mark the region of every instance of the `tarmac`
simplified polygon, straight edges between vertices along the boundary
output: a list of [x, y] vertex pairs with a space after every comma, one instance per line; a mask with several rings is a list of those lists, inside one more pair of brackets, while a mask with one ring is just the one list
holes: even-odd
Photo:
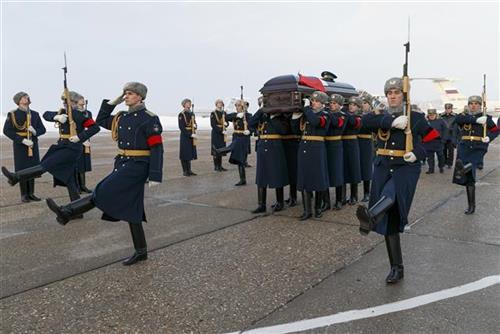
[[[407, 232], [402, 235], [405, 279], [396, 285], [386, 285], [384, 280], [389, 268], [383, 237], [375, 234], [360, 236], [355, 215], [356, 206], [348, 206], [340, 211], [329, 211], [320, 218], [299, 223], [302, 205], [272, 214], [270, 207], [274, 200], [274, 190], [268, 190], [268, 212], [264, 215], [254, 215], [249, 212], [257, 206], [255, 179], [255, 151], [250, 155], [246, 186], [235, 187], [238, 177], [237, 168], [222, 160], [227, 172], [215, 172], [210, 154], [210, 132], [199, 131], [198, 158], [192, 165], [197, 176], [183, 178], [178, 155], [178, 132], [164, 133], [164, 183], [146, 190], [146, 211], [148, 222], [145, 226], [150, 259], [127, 268], [119, 262], [133, 252], [128, 226], [123, 222], [107, 222], [100, 220], [100, 212], [96, 209], [62, 227], [44, 202], [21, 204], [18, 186], [10, 187], [4, 177], [0, 182], [0, 291], [1, 333], [334, 333], [498, 333], [500, 329], [500, 196], [500, 143], [493, 142], [486, 157], [484, 170], [478, 172], [476, 214], [469, 216], [462, 214], [467, 204], [464, 188], [451, 183], [452, 169], [445, 169], [444, 174], [426, 175], [423, 168], [412, 208]], [[92, 138], [93, 171], [87, 174], [88, 187], [92, 187], [111, 171], [116, 148], [107, 132]], [[36, 194], [42, 198], [53, 197], [60, 205], [68, 202], [66, 188], [52, 187], [52, 176], [46, 174], [36, 181]], [[1, 165], [13, 168], [11, 142], [3, 136], [0, 141]], [[41, 137], [42, 156], [56, 138]]]

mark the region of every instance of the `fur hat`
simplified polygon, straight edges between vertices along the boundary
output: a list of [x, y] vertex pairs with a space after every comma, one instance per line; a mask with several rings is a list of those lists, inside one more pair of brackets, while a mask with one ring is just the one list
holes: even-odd
[[482, 97], [477, 95], [473, 95], [468, 98], [468, 104], [471, 104], [472, 102], [476, 102], [480, 104], [482, 104]]
[[30, 96], [25, 92], [21, 91], [17, 93], [13, 96], [13, 100], [16, 105], [19, 105], [19, 103], [22, 97], [26, 96]]
[[181, 103], [182, 107], [184, 107], [186, 103], [190, 102], [191, 103], [193, 102], [188, 98], [186, 98], [182, 100]]
[[147, 87], [143, 84], [139, 82], [129, 82], [125, 84], [123, 88], [123, 92], [130, 91], [135, 93], [139, 95], [144, 99], [146, 98], [147, 94]]
[[329, 99], [328, 95], [325, 93], [321, 91], [315, 91], [311, 94], [310, 99], [311, 100], [316, 100], [321, 103], [324, 104], [328, 103]]
[[362, 99], [358, 97], [354, 96], [353, 96], [349, 98], [348, 103], [351, 104], [351, 103], [356, 105], [361, 108], [362, 106]]
[[403, 81], [401, 78], [397, 77], [393, 77], [386, 81], [385, 85], [384, 86], [384, 94], [387, 95], [388, 91], [392, 89], [397, 89], [401, 91], [403, 90]]
[[344, 104], [344, 97], [339, 94], [332, 94], [330, 97], [330, 102], [335, 102], [341, 106]]

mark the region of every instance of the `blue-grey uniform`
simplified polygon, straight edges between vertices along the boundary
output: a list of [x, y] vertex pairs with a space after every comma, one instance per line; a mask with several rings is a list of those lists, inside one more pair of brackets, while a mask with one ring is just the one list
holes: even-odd
[[[361, 181], [369, 181], [372, 179], [373, 167], [373, 140], [371, 131], [362, 125], [357, 135], [358, 139], [360, 158], [360, 163]], [[360, 116], [364, 116], [368, 113], [372, 113], [372, 111], [365, 112]]]
[[[46, 130], [37, 111], [27, 109], [27, 111], [17, 108], [16, 110], [10, 111], [7, 115], [4, 125], [3, 132], [5, 136], [12, 140], [13, 145], [14, 163], [15, 172], [16, 171], [37, 165], [40, 163], [38, 140], [38, 137], [45, 134]], [[22, 143], [23, 139], [29, 138], [33, 143], [31, 156], [28, 155], [28, 147]], [[30, 125], [36, 130], [36, 135], [27, 132], [27, 128]], [[30, 113], [30, 124], [27, 125], [27, 113]]]
[[359, 183], [361, 180], [360, 151], [358, 140], [358, 136], [361, 125], [361, 118], [353, 113], [346, 111], [346, 124], [342, 136], [343, 147], [344, 163], [344, 183], [355, 184]]
[[227, 121], [233, 122], [233, 126], [234, 128], [231, 146], [231, 152], [229, 160], [230, 164], [240, 165], [244, 166], [247, 160], [248, 153], [250, 148], [250, 134], [246, 135], [245, 130], [251, 131], [251, 127], [249, 126], [249, 122], [251, 114], [246, 111], [241, 118], [237, 116], [239, 113], [233, 113], [227, 114]]
[[300, 129], [302, 133], [301, 140], [299, 145], [298, 156], [297, 187], [298, 191], [305, 191], [309, 192], [316, 191], [323, 191], [329, 189], [328, 164], [324, 139], [330, 123], [330, 118], [328, 112], [323, 108], [316, 112], [309, 106], [303, 109], [303, 115], [300, 120]]
[[[229, 123], [226, 120], [226, 112], [222, 110], [215, 110], [210, 113], [211, 135], [211, 143], [213, 147], [217, 148], [222, 148], [226, 146], [226, 136], [224, 132]], [[217, 156], [216, 152], [212, 151], [212, 155]]]
[[336, 187], [344, 185], [344, 163], [343, 150], [342, 135], [346, 124], [345, 120], [346, 116], [343, 111], [333, 112], [327, 109], [330, 119], [329, 125], [326, 132], [325, 141], [328, 165], [329, 183], [329, 187]]
[[[445, 141], [442, 135], [434, 139], [423, 144], [425, 149], [427, 153], [427, 161], [429, 166], [429, 170], [427, 173], [429, 174], [434, 172], [435, 162], [435, 155], [439, 156], [438, 157], [438, 166], [441, 172], [443, 172], [443, 168], [445, 164], [444, 149], [444, 143]], [[441, 134], [446, 134], [448, 128], [446, 123], [443, 119], [437, 118], [433, 120], [428, 119], [429, 125]]]
[[118, 143], [118, 153], [115, 159], [113, 171], [96, 186], [93, 196], [94, 203], [103, 213], [102, 219], [114, 221], [122, 220], [135, 225], [147, 220], [144, 209], [144, 188], [146, 181], [161, 182], [162, 178], [163, 161], [162, 126], [158, 116], [147, 110], [143, 102], [128, 111], [121, 111], [112, 116], [115, 105], [108, 104], [108, 100], [103, 100], [96, 122], [102, 127], [111, 130], [113, 139]]
[[447, 125], [447, 129], [442, 135], [444, 143], [443, 151], [444, 153], [445, 163], [450, 169], [453, 164], [454, 158], [454, 150], [457, 145], [458, 141], [458, 131], [457, 126], [455, 122], [456, 114], [452, 112], [448, 113], [444, 113], [440, 115], [440, 118], [444, 120]]
[[197, 160], [196, 138], [192, 138], [192, 134], [195, 134], [197, 125], [194, 113], [190, 110], [184, 110], [178, 114], [178, 124], [180, 131], [180, 140], [179, 159], [182, 161], [186, 161]]

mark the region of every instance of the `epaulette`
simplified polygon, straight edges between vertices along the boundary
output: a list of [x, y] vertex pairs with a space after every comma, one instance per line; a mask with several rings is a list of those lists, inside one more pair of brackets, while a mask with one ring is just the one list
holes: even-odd
[[156, 117], [157, 115], [150, 111], [146, 109], [147, 110], [144, 110], [148, 115], [152, 117]]

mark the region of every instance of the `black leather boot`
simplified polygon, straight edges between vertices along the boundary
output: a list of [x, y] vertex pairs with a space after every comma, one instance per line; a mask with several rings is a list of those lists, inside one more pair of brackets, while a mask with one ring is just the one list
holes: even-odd
[[254, 210], [251, 212], [255, 214], [261, 213], [265, 213], [266, 211], [266, 205], [267, 191], [266, 187], [259, 187], [257, 188], [258, 200], [258, 207]]
[[341, 187], [342, 191], [342, 197], [341, 195], [342, 200], [341, 202], [342, 206], [345, 206], [347, 203], [347, 184], [343, 184], [342, 189]]
[[213, 144], [212, 147], [212, 148], [214, 152], [218, 155], [226, 154], [227, 153], [231, 151], [231, 146], [228, 146], [217, 149]]
[[314, 210], [314, 217], [316, 218], [320, 218], [322, 215], [322, 206], [323, 192], [321, 191], [315, 191], [314, 196], [314, 203], [315, 201]]
[[219, 171], [224, 172], [222, 171], [227, 171], [227, 169], [225, 169], [222, 165], [222, 156], [219, 156], [217, 157], [218, 161], [218, 167]]
[[34, 179], [30, 179], [28, 182], [28, 196], [31, 201], [41, 201], [41, 199], [34, 195], [35, 185], [35, 181]]
[[462, 160], [458, 159], [457, 159], [455, 163], [454, 178], [455, 179], [460, 183], [465, 183], [467, 173], [469, 173], [472, 169], [472, 165], [471, 163], [463, 164]]
[[57, 221], [62, 225], [66, 225], [69, 221], [78, 217], [95, 207], [92, 198], [92, 194], [72, 202], [64, 206], [58, 206], [51, 198], [47, 198], [46, 202], [50, 210], [57, 214]]
[[191, 176], [196, 176], [197, 174], [193, 172], [192, 173], [191, 166], [191, 160], [190, 160], [186, 162], [187, 164], [187, 169], [190, 177]]
[[239, 182], [235, 184], [235, 186], [239, 186], [246, 185], [246, 179], [245, 166], [243, 165], [238, 165], [239, 177], [240, 175], [240, 180]]
[[475, 198], [475, 185], [467, 185], [466, 188], [467, 197], [468, 203], [468, 207], [466, 211], [464, 213], [467, 215], [473, 214], [475, 211], [475, 205], [476, 207]]
[[213, 158], [214, 166], [214, 171], [220, 171], [219, 169], [218, 160], [218, 156], [214, 156]]
[[360, 222], [359, 230], [361, 234], [365, 235], [369, 233], [382, 218], [384, 214], [394, 203], [393, 199], [385, 196], [382, 196], [370, 209], [362, 205], [358, 206], [356, 213], [357, 217]]
[[132, 237], [133, 242], [135, 251], [133, 255], [122, 262], [122, 264], [127, 266], [132, 265], [140, 261], [147, 260], [148, 257], [147, 252], [147, 246], [144, 232], [143, 228], [142, 223], [137, 224], [133, 224], [129, 223], [129, 226]]
[[21, 200], [23, 203], [27, 203], [31, 201], [30, 200], [28, 191], [28, 182], [30, 181], [20, 181], [19, 183], [21, 196]]
[[330, 192], [328, 188], [327, 190], [326, 190], [322, 192], [321, 207], [321, 211], [323, 212], [327, 211], [331, 209], [331, 205]]
[[353, 205], [357, 203], [358, 201], [358, 184], [356, 183], [351, 183], [350, 186], [350, 198], [348, 202], [349, 205]]
[[187, 162], [188, 161], [182, 160], [181, 159], [181, 163], [183, 172], [183, 176], [189, 177], [190, 175], [188, 171]]
[[276, 203], [272, 205], [272, 211], [274, 212], [278, 212], [283, 210], [284, 208], [284, 191], [283, 187], [281, 187], [275, 189], [276, 193]]
[[304, 211], [300, 219], [302, 221], [306, 220], [312, 217], [312, 192], [306, 191], [302, 191], [302, 198]]
[[25, 181], [41, 176], [45, 171], [45, 169], [40, 165], [35, 165], [37, 166], [30, 167], [13, 173], [7, 170], [3, 165], [1, 169], [3, 174], [8, 178], [8, 182], [12, 187], [16, 184], [21, 181]]
[[86, 179], [85, 172], [79, 172], [78, 174], [78, 178], [79, 188], [81, 193], [92, 193], [92, 190], [91, 190], [86, 187]]
[[391, 269], [386, 279], [386, 284], [393, 284], [399, 281], [404, 278], [404, 268], [402, 258], [401, 246], [400, 241], [400, 237], [399, 232], [395, 234], [387, 235], [385, 237], [386, 246], [389, 258]]
[[290, 207], [293, 207], [297, 205], [297, 189], [295, 184], [290, 184], [289, 187], [289, 199], [286, 200], [286, 204]]
[[341, 210], [343, 205], [342, 206], [342, 202], [343, 196], [342, 198], [343, 190], [343, 186], [338, 186], [336, 187], [335, 188], [335, 203], [333, 207], [334, 210]]
[[363, 197], [361, 201], [362, 202], [367, 202], [369, 201], [370, 187], [370, 181], [363, 181]]

